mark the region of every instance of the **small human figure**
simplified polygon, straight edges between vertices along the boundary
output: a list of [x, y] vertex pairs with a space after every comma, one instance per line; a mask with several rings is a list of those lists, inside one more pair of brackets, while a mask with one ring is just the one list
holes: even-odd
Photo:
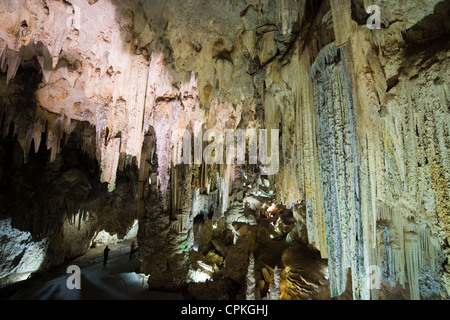
[[130, 249], [130, 261], [134, 255], [135, 251], [135, 247], [136, 247], [134, 240], [131, 244]]
[[105, 266], [107, 263], [109, 252], [110, 251], [112, 251], [109, 248], [109, 246], [105, 246], [107, 247], [104, 250], [104, 260], [103, 265]]

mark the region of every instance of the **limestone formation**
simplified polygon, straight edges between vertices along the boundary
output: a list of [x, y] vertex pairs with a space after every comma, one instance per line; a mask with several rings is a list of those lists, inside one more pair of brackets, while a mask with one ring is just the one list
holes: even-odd
[[254, 265], [255, 267], [254, 256], [252, 252], [249, 257], [249, 263], [247, 276], [246, 291], [246, 300], [255, 300], [255, 274]]
[[[188, 283], [191, 295], [203, 295], [202, 286], [213, 296], [245, 299], [249, 254], [254, 253], [255, 299], [266, 296], [269, 291], [268, 270], [280, 266], [277, 298], [303, 299], [312, 297], [374, 299], [385, 296], [385, 292], [370, 285], [372, 270], [380, 270], [383, 285], [409, 289], [411, 299], [450, 297], [450, 18], [449, 0], [398, 1], [374, 0], [241, 0], [123, 0], [4, 0], [0, 2], [0, 192], [1, 283], [14, 281], [16, 274], [49, 270], [86, 252], [101, 231], [123, 240], [138, 219], [139, 256], [151, 288], [174, 290]], [[274, 174], [265, 173], [261, 157], [255, 165], [250, 158], [262, 150], [252, 150], [251, 142], [237, 152], [245, 155], [246, 163], [208, 163], [202, 152], [207, 149], [211, 158], [224, 157], [216, 141], [203, 133], [213, 129], [217, 131], [263, 129], [280, 134], [268, 139], [277, 142], [278, 171]], [[282, 264], [281, 257], [288, 247], [302, 245], [328, 263], [327, 276], [307, 275]], [[30, 244], [33, 255], [43, 260], [38, 266], [24, 258], [26, 250], [18, 241]], [[373, 15], [367, 8], [380, 8], [379, 28], [367, 23]], [[322, 287], [329, 289], [329, 297], [323, 294]]]

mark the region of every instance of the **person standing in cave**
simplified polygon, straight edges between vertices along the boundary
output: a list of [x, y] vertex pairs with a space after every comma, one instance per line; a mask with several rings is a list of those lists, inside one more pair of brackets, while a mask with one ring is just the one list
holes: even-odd
[[108, 259], [109, 251], [112, 251], [109, 248], [109, 246], [105, 246], [107, 247], [104, 250], [104, 260], [103, 265], [106, 266], [107, 262]]
[[135, 248], [136, 246], [134, 240], [131, 244], [130, 249], [130, 260], [131, 260], [135, 253]]

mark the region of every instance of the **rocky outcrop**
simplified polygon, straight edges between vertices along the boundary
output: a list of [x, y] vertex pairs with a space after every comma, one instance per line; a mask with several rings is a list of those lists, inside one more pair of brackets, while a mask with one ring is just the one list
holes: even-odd
[[5, 285], [25, 279], [32, 273], [39, 270], [44, 259], [47, 248], [48, 240], [46, 238], [38, 242], [33, 241], [31, 234], [28, 232], [23, 232], [11, 226], [11, 219], [7, 220], [2, 220], [0, 224], [0, 231], [2, 236], [1, 241], [1, 263], [0, 284], [1, 288]]

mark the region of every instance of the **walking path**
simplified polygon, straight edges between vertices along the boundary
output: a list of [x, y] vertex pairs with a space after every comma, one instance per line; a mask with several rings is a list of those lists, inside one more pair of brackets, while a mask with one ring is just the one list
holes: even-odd
[[116, 244], [109, 244], [110, 250], [108, 262], [106, 266], [103, 265], [103, 251], [106, 246], [101, 246], [91, 249], [83, 256], [74, 260], [70, 265], [75, 265], [80, 267], [81, 271], [81, 290], [70, 290], [67, 286], [67, 281], [72, 274], [66, 273], [68, 266], [57, 270], [40, 278], [28, 280], [20, 284], [12, 295], [6, 298], [8, 300], [184, 300], [181, 294], [151, 291], [147, 290], [147, 277], [138, 273], [140, 268], [140, 262], [137, 258], [138, 254], [130, 260], [130, 247], [131, 241], [126, 241]]

